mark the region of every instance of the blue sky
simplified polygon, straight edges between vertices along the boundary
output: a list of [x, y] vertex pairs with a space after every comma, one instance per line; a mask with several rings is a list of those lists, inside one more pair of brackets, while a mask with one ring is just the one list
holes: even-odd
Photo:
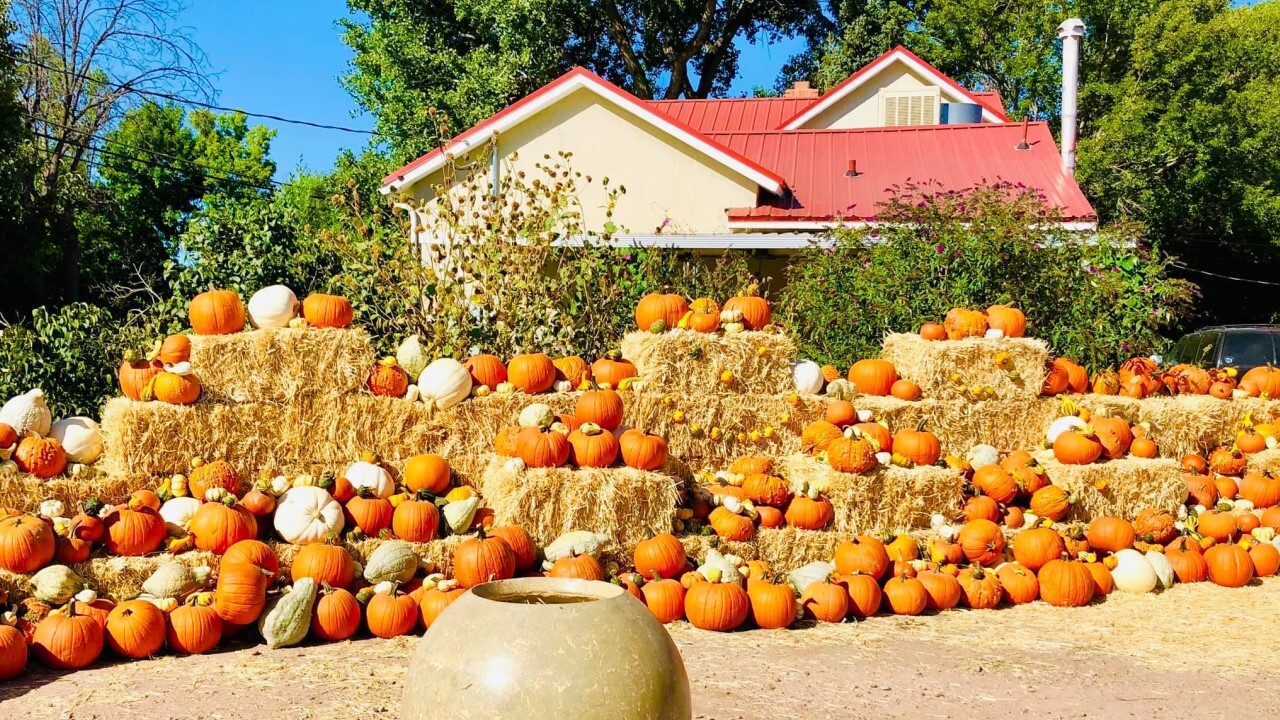
[[[357, 113], [357, 105], [338, 82], [352, 54], [343, 42], [336, 21], [349, 14], [344, 0], [192, 0], [180, 19], [207, 55], [217, 93], [216, 104], [281, 116], [371, 130], [374, 122], [370, 116]], [[277, 130], [272, 153], [279, 169], [276, 177], [283, 179], [300, 165], [318, 171], [328, 170], [340, 149], [362, 147], [363, 136], [259, 120]], [[746, 94], [756, 85], [771, 86], [781, 66], [799, 47], [798, 41], [784, 41], [772, 46], [762, 45], [744, 47], [739, 79], [732, 88], [732, 94]]]

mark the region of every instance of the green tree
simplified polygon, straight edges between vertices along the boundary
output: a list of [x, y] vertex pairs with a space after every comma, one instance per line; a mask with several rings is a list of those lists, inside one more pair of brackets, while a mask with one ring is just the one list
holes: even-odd
[[[1280, 254], [1280, 78], [1280, 4], [1272, 2], [1233, 8], [1224, 0], [1178, 0], [1165, 5], [1139, 26], [1131, 50], [1131, 64], [1125, 76], [1098, 91], [1111, 102], [1104, 113], [1089, 125], [1080, 142], [1078, 176], [1102, 218], [1128, 218], [1144, 223], [1159, 246], [1199, 269], [1237, 277], [1275, 279], [1270, 271]], [[1269, 321], [1277, 310], [1273, 288], [1206, 278], [1205, 311], [1209, 318]]]
[[80, 245], [81, 274], [89, 296], [98, 302], [115, 301], [126, 309], [151, 300], [151, 295], [136, 292], [145, 285], [157, 294], [168, 294], [164, 279], [164, 265], [178, 254], [179, 240], [196, 210], [229, 202], [250, 200], [267, 192], [276, 165], [269, 158], [270, 141], [274, 132], [262, 126], [250, 127], [244, 115], [195, 110], [188, 115], [183, 107], [147, 102], [125, 114], [120, 122], [106, 133], [86, 202], [78, 208], [76, 219]]
[[784, 87], [797, 80], [809, 80], [819, 89], [825, 92], [881, 54], [898, 45], [906, 43], [910, 27], [925, 16], [931, 0], [829, 0], [827, 10], [829, 17], [816, 18], [808, 26], [809, 46], [786, 64], [779, 79], [779, 87]]
[[576, 65], [584, 66], [642, 97], [706, 97], [725, 90], [738, 71], [735, 39], [794, 34], [809, 22], [817, 2], [759, 2], [755, 0], [501, 0], [348, 0], [349, 8], [364, 15], [360, 20], [342, 20], [345, 41], [356, 51], [351, 70], [342, 81], [364, 110], [377, 116], [377, 129], [387, 137], [396, 160], [422, 153], [439, 141], [441, 122], [454, 131], [473, 125]]
[[1195, 295], [1195, 285], [1169, 278], [1165, 256], [1133, 246], [1135, 227], [1117, 227], [1087, 238], [1057, 230], [1061, 218], [1034, 193], [1009, 186], [991, 186], [956, 192], [927, 185], [907, 187], [877, 214], [888, 223], [879, 229], [836, 231], [834, 247], [806, 250], [791, 265], [779, 312], [797, 339], [804, 357], [845, 367], [860, 358], [878, 355], [885, 332], [913, 332], [925, 321], [940, 321], [952, 307], [984, 308], [996, 303], [1013, 303], [1026, 312], [1033, 336], [1045, 339], [1054, 350], [1096, 369], [1163, 348], [1163, 332], [1187, 316]]

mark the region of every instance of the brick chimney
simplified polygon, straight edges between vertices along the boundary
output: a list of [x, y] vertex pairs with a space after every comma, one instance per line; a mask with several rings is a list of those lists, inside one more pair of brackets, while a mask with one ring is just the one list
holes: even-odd
[[812, 88], [808, 81], [796, 81], [793, 85], [785, 90], [783, 96], [785, 98], [796, 98], [801, 99], [816, 98], [820, 97], [820, 93], [816, 89]]

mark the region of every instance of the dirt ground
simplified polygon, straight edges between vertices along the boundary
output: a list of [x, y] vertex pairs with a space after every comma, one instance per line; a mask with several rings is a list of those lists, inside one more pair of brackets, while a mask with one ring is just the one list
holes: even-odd
[[[693, 692], [696, 719], [739, 720], [803, 716], [807, 720], [846, 718], [1211, 718], [1254, 714], [1248, 703], [1271, 696], [1280, 675], [1271, 665], [1280, 648], [1280, 578], [1232, 591], [1207, 584], [1178, 586], [1160, 596], [1114, 596], [1082, 609], [1054, 609], [1042, 603], [993, 611], [955, 611], [919, 618], [878, 617], [858, 624], [822, 625], [787, 631], [711, 634], [680, 624], [669, 628], [684, 656]], [[0, 686], [0, 717], [39, 720], [317, 718], [397, 718], [402, 682], [415, 637], [387, 641], [372, 639], [271, 651], [262, 646], [235, 645], [209, 656], [106, 664], [69, 675], [33, 668], [20, 678]]]

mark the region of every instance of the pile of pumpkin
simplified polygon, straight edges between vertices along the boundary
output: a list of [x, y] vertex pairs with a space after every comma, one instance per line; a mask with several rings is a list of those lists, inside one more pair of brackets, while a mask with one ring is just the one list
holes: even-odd
[[788, 526], [803, 530], [821, 530], [831, 524], [835, 509], [820, 488], [802, 481], [791, 482], [777, 475], [771, 457], [757, 455], [740, 457], [733, 462], [728, 469], [714, 474], [702, 473], [686, 494], [685, 506], [678, 511], [676, 529], [693, 533], [710, 532], [725, 540], [744, 542], [752, 540], [758, 527], [767, 529]]
[[28, 473], [42, 479], [48, 479], [62, 474], [69, 469], [77, 475], [84, 467], [96, 462], [103, 452], [103, 440], [97, 423], [90, 418], [78, 416], [66, 418], [54, 423], [42, 389], [32, 389], [26, 393], [10, 398], [0, 409], [0, 459], [3, 463], [3, 468]]
[[1206, 395], [1221, 399], [1260, 397], [1266, 399], [1280, 397], [1280, 369], [1270, 366], [1252, 368], [1241, 377], [1235, 368], [1202, 368], [1183, 363], [1162, 370], [1153, 359], [1143, 357], [1130, 359], [1122, 364], [1118, 371], [1110, 368], [1097, 372], [1091, 378], [1082, 366], [1066, 358], [1058, 357], [1049, 362], [1042, 391], [1043, 395], [1096, 393], [1139, 399], [1162, 395]]
[[889, 361], [882, 359], [864, 359], [856, 362], [850, 367], [846, 378], [835, 365], [820, 366], [812, 361], [805, 360], [796, 363], [792, 371], [796, 394], [815, 395], [822, 393], [835, 400], [850, 401], [860, 394], [875, 396], [890, 396], [909, 401], [919, 400], [923, 392], [917, 383], [909, 379], [899, 378], [895, 366]]
[[1063, 402], [1063, 414], [1052, 422], [1046, 432], [1045, 445], [1052, 449], [1055, 460], [1066, 465], [1086, 465], [1101, 460], [1116, 460], [1127, 456], [1148, 459], [1158, 457], [1158, 446], [1149, 436], [1151, 427], [1146, 423], [1131, 424], [1121, 417], [1090, 412], [1066, 398]]
[[811, 422], [803, 429], [801, 439], [803, 451], [824, 460], [837, 472], [865, 474], [881, 465], [894, 465], [902, 467], [931, 466], [939, 463], [942, 456], [940, 440], [921, 426], [891, 432], [884, 420], [876, 421], [870, 413], [857, 410], [848, 400], [836, 400], [827, 407], [824, 419]]
[[517, 425], [503, 428], [495, 437], [494, 452], [500, 456], [512, 458], [506, 467], [517, 472], [529, 468], [554, 468], [568, 466], [579, 468], [606, 468], [614, 466], [619, 460], [627, 467], [645, 471], [654, 471], [663, 467], [668, 458], [668, 445], [662, 437], [642, 429], [628, 428], [622, 425], [624, 406], [622, 398], [617, 391], [608, 388], [587, 390], [578, 397], [573, 415], [555, 415], [550, 407], [539, 403], [532, 404], [521, 410]]
[[770, 303], [759, 294], [759, 286], [751, 285], [745, 292], [726, 301], [722, 309], [713, 298], [703, 297], [689, 301], [682, 295], [670, 293], [649, 293], [638, 302], [635, 311], [636, 326], [641, 330], [658, 334], [671, 330], [680, 329], [703, 333], [714, 333], [720, 330], [726, 334], [734, 334], [745, 331], [763, 331], [773, 322]]
[[[350, 302], [340, 296], [312, 294], [300, 305], [293, 292], [282, 284], [259, 290], [251, 299], [247, 310], [237, 293], [227, 290], [213, 290], [199, 294], [188, 304], [188, 318], [195, 335], [227, 335], [242, 331], [246, 326], [246, 313], [258, 328], [307, 327], [340, 328], [350, 326], [354, 313]], [[116, 373], [122, 394], [131, 400], [164, 402], [188, 406], [198, 401], [202, 386], [190, 362], [191, 342], [186, 334], [175, 334], [167, 337], [144, 354], [134, 350], [127, 351]]]

